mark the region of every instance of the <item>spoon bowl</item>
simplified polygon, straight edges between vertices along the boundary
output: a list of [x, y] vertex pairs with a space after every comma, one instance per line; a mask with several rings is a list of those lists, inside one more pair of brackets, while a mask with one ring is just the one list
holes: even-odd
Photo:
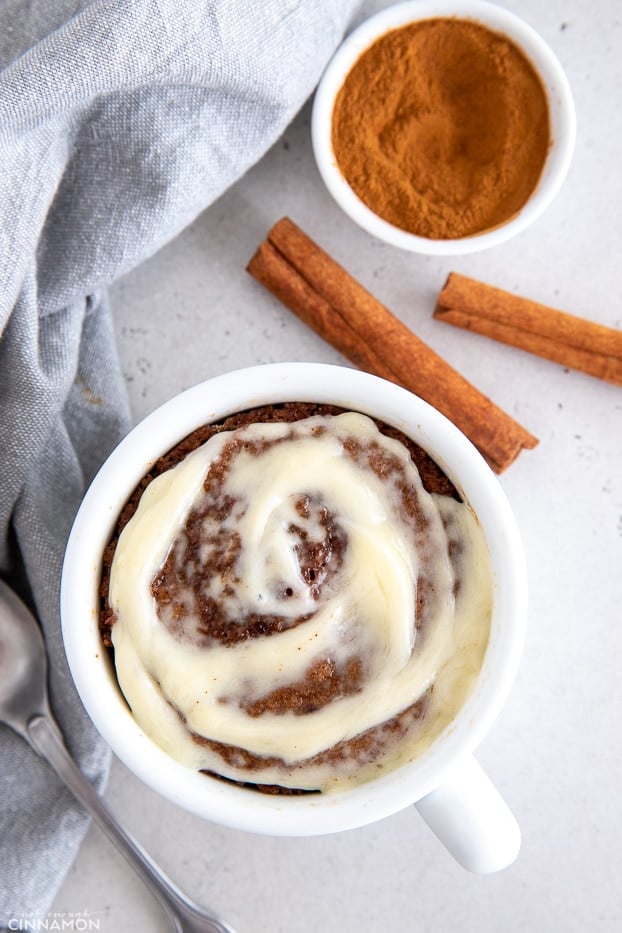
[[40, 628], [25, 605], [4, 582], [0, 579], [0, 719], [26, 739], [28, 721], [35, 714], [50, 714], [46, 689], [47, 663], [45, 647]]

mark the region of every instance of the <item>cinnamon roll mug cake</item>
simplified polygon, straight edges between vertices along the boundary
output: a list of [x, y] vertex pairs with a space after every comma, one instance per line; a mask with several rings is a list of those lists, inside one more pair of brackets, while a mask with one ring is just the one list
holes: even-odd
[[[399, 387], [355, 370], [312, 364], [274, 364], [220, 376], [173, 399], [133, 430], [106, 462], [86, 495], [68, 543], [62, 586], [63, 631], [70, 668], [87, 711], [119, 757], [144, 781], [194, 813], [237, 827], [278, 834], [315, 834], [361, 825], [415, 803], [427, 821], [465, 866], [490, 871], [514, 859], [520, 835], [511, 815], [470, 755], [493, 721], [509, 689], [520, 653], [525, 612], [524, 563], [515, 525], [496, 478], [464, 436], [436, 411]], [[481, 810], [468, 852], [457, 851], [456, 828], [476, 797]]]

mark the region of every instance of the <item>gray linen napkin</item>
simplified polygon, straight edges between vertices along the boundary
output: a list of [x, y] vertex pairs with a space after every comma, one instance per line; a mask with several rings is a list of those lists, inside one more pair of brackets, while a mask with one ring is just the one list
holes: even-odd
[[[171, 239], [266, 151], [313, 89], [323, 67], [345, 31], [356, 0], [211, 0], [2, 0], [0, 14], [0, 574], [29, 597], [43, 624], [49, 652], [52, 703], [71, 750], [87, 776], [102, 789], [110, 755], [84, 714], [66, 667], [59, 629], [59, 578], [66, 536], [83, 492], [102, 460], [129, 427], [129, 414], [105, 292], [106, 285]], [[10, 730], [0, 727], [0, 924], [46, 912], [84, 836], [88, 822], [49, 769]]]

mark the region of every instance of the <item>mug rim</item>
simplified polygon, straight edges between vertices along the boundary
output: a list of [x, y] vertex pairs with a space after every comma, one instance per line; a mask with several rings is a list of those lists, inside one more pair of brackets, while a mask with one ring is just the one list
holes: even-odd
[[[576, 139], [576, 112], [568, 79], [555, 53], [535, 29], [513, 12], [485, 0], [405, 0], [378, 12], [362, 22], [345, 38], [324, 70], [314, 97], [311, 121], [312, 147], [319, 172], [329, 192], [340, 207], [351, 219], [370, 234], [396, 247], [412, 252], [430, 255], [466, 255], [504, 243], [530, 226], [546, 209], [560, 190], [570, 167]], [[336, 97], [349, 72], [362, 53], [384, 34], [396, 28], [432, 18], [452, 18], [474, 22], [506, 36], [525, 54], [542, 81], [548, 99], [551, 130], [549, 149], [537, 186], [521, 209], [496, 227], [454, 239], [432, 239], [404, 230], [385, 220], [368, 207], [356, 194], [340, 171], [332, 147], [332, 113]]]
[[[526, 617], [527, 577], [525, 560], [516, 521], [498, 479], [469, 440], [448, 419], [423, 400], [399, 386], [363, 372], [336, 365], [296, 362], [268, 364], [233, 371], [204, 381], [171, 398], [135, 426], [107, 458], [88, 489], [73, 524], [66, 549], [61, 582], [61, 624], [66, 655], [73, 680], [86, 711], [117, 757], [143, 782], [174, 803], [200, 817], [238, 829], [273, 835], [317, 835], [358, 827], [398, 812], [432, 791], [457, 759], [473, 751], [485, 736], [500, 711], [515, 678], [523, 646]], [[141, 731], [123, 697], [107, 650], [101, 641], [98, 623], [99, 606], [98, 593], [102, 554], [122, 508], [139, 481], [157, 459], [198, 426], [255, 406], [286, 401], [311, 401], [331, 403], [372, 415], [405, 432], [433, 456], [477, 514], [488, 542], [493, 572], [494, 604], [490, 640], [476, 686], [452, 722], [419, 757], [369, 782], [332, 793], [295, 796], [264, 795], [196, 772], [174, 760]]]

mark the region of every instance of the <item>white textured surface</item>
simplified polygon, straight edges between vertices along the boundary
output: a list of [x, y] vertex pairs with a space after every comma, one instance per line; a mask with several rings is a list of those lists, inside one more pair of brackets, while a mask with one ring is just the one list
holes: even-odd
[[[107, 795], [112, 808], [167, 872], [193, 896], [223, 912], [241, 933], [373, 933], [380, 930], [500, 933], [582, 933], [587, 929], [613, 933], [621, 928], [618, 880], [622, 872], [620, 780], [622, 776], [622, 680], [619, 675], [622, 631], [622, 390], [432, 320], [435, 296], [452, 269], [614, 327], [622, 328], [622, 106], [622, 14], [618, 0], [513, 1], [505, 4], [530, 22], [553, 46], [567, 72], [577, 105], [578, 139], [574, 161], [562, 193], [535, 226], [510, 243], [479, 255], [451, 260], [418, 258], [373, 241], [342, 215], [324, 191], [310, 152], [308, 106], [264, 160], [168, 247], [113, 288], [121, 349], [136, 419], [187, 385], [240, 366], [275, 360], [344, 361], [261, 288], [244, 271], [246, 262], [273, 222], [288, 213], [424, 339], [542, 440], [536, 451], [525, 452], [501, 479], [521, 526], [529, 563], [531, 587], [529, 630], [522, 668], [509, 703], [477, 756], [515, 811], [524, 837], [518, 863], [499, 875], [477, 878], [454, 864], [412, 809], [363, 830], [307, 840], [257, 837], [203, 823], [153, 795], [115, 762]], [[89, 911], [104, 932], [167, 929], [158, 906], [101, 834], [93, 828], [55, 903], [56, 912]]]

